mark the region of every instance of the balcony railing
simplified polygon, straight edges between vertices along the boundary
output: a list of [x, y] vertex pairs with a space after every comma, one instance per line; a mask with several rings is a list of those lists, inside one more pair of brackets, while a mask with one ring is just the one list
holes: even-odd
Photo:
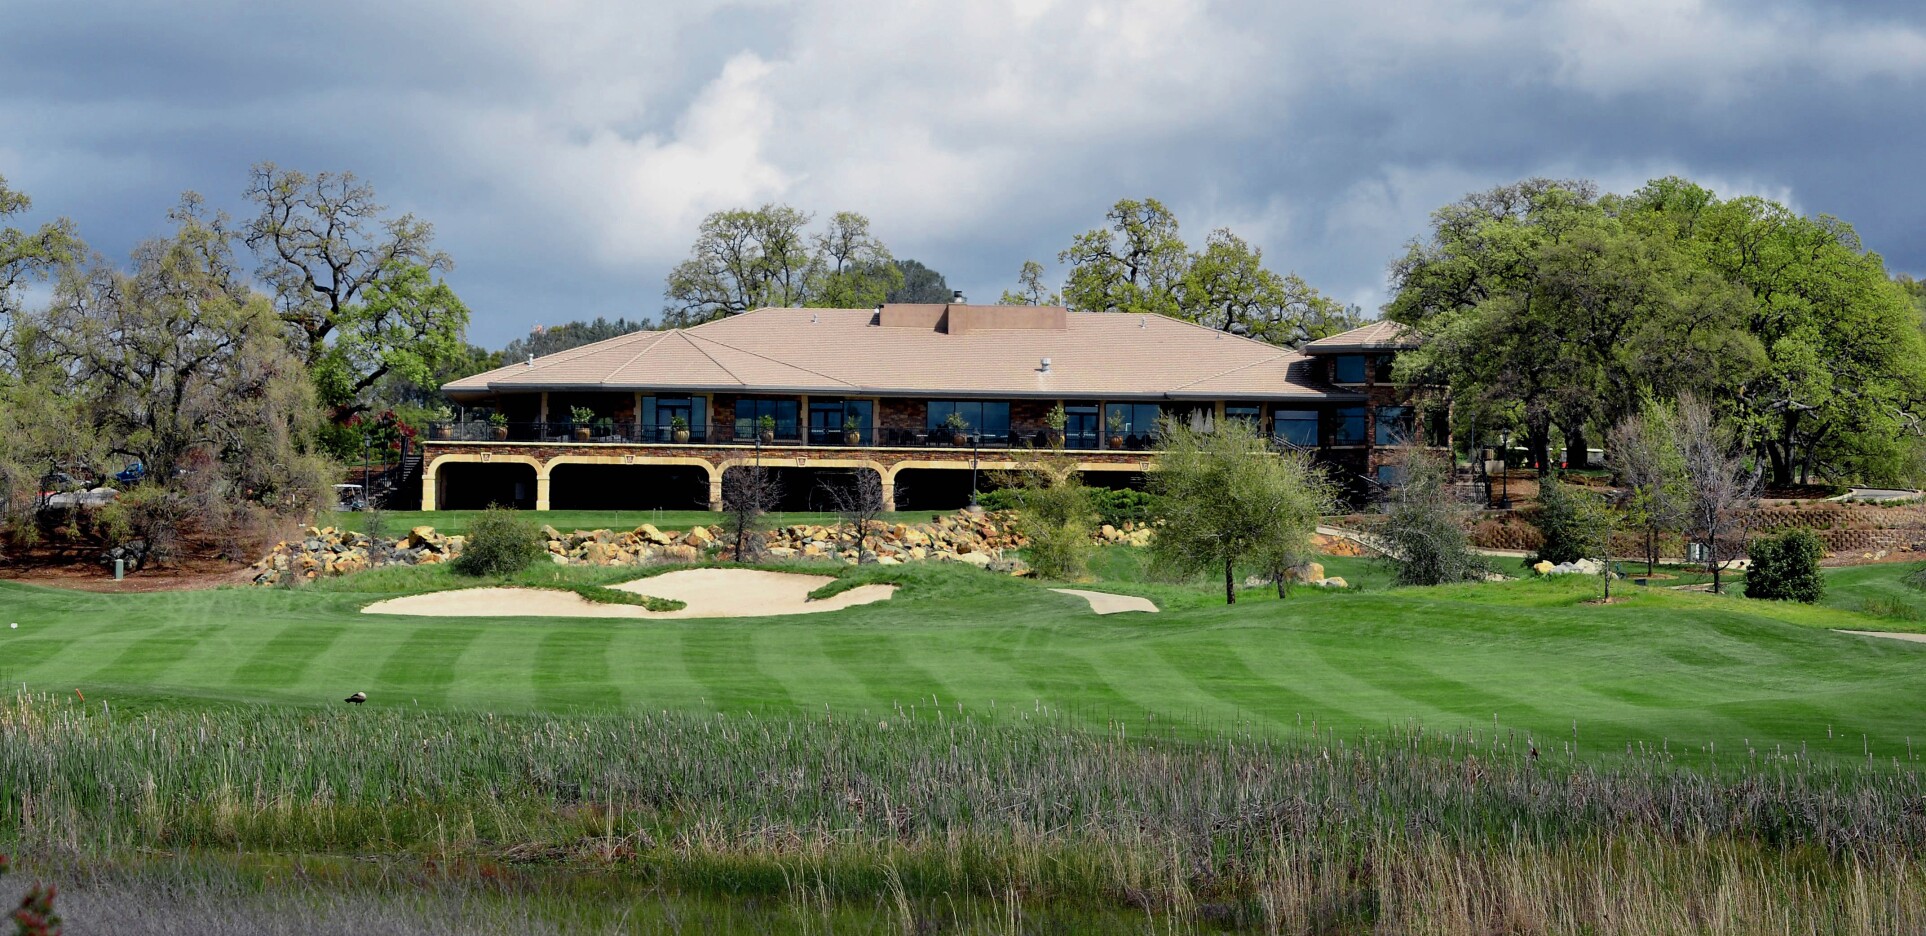
[[[1013, 430], [997, 433], [946, 429], [904, 429], [863, 425], [853, 430], [780, 424], [767, 433], [750, 427], [697, 425], [679, 431], [673, 427], [599, 421], [585, 425], [568, 422], [511, 422], [500, 426], [478, 421], [430, 423], [428, 441], [555, 443], [587, 443], [647, 445], [753, 446], [757, 444], [830, 448], [880, 447], [885, 448], [952, 448], [961, 449], [1062, 448], [1074, 451], [1157, 451], [1162, 445], [1156, 434], [1069, 433], [1055, 445], [1048, 430]], [[1299, 444], [1278, 436], [1266, 436], [1273, 450], [1315, 453], [1321, 446]], [[1364, 440], [1350, 443], [1338, 438], [1333, 444], [1362, 444]]]

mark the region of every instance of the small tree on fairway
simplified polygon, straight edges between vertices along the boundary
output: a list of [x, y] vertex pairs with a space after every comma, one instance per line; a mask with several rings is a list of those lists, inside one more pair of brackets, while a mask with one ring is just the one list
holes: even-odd
[[1648, 575], [1655, 571], [1660, 536], [1680, 529], [1685, 521], [1689, 500], [1682, 453], [1676, 430], [1676, 414], [1672, 407], [1647, 400], [1639, 413], [1624, 418], [1608, 435], [1608, 460], [1618, 480], [1630, 489], [1621, 502], [1626, 526], [1639, 530], [1644, 536]]
[[1538, 511], [1531, 520], [1544, 539], [1535, 559], [1560, 564], [1606, 555], [1609, 538], [1610, 520], [1599, 497], [1552, 476], [1541, 483]]
[[462, 550], [452, 563], [456, 572], [473, 576], [499, 576], [519, 572], [543, 557], [545, 550], [539, 531], [514, 510], [498, 506], [490, 506], [471, 526]]
[[762, 556], [764, 544], [760, 531], [767, 514], [781, 499], [781, 486], [772, 473], [757, 463], [725, 469], [723, 483], [723, 539], [733, 545], [735, 561], [743, 563], [754, 561]]
[[1794, 529], [1780, 535], [1754, 540], [1749, 547], [1751, 562], [1745, 578], [1745, 595], [1749, 598], [1815, 603], [1824, 593], [1825, 581], [1819, 565], [1826, 551], [1823, 542], [1809, 529]]
[[1740, 550], [1733, 541], [1739, 527], [1738, 512], [1758, 491], [1761, 471], [1748, 467], [1731, 432], [1717, 422], [1709, 406], [1691, 394], [1682, 394], [1678, 403], [1677, 437], [1687, 494], [1686, 532], [1695, 540], [1706, 545], [1706, 569], [1713, 577], [1713, 592], [1721, 591], [1721, 573]]
[[1223, 569], [1227, 604], [1236, 602], [1235, 569], [1240, 562], [1251, 563], [1279, 575], [1308, 552], [1308, 541], [1319, 515], [1329, 511], [1335, 498], [1331, 484], [1306, 456], [1293, 452], [1274, 454], [1254, 427], [1240, 420], [1227, 420], [1213, 432], [1201, 433], [1174, 422], [1162, 428], [1165, 450], [1150, 481], [1164, 520], [1151, 541], [1152, 561], [1179, 573]]
[[1416, 449], [1404, 453], [1402, 479], [1388, 494], [1383, 509], [1387, 517], [1382, 534], [1386, 549], [1386, 559], [1393, 567], [1398, 585], [1432, 585], [1484, 579], [1491, 571], [1484, 559], [1472, 550], [1465, 524], [1473, 507], [1452, 495], [1449, 466], [1441, 459]]
[[858, 469], [851, 472], [847, 483], [839, 484], [828, 478], [822, 479], [821, 488], [837, 513], [857, 554], [859, 563], [873, 561], [874, 555], [868, 548], [868, 537], [884, 511], [885, 506], [881, 477], [876, 471], [869, 469]]
[[1075, 459], [1054, 451], [1034, 450], [1016, 455], [1018, 468], [1002, 478], [1000, 486], [1015, 491], [1019, 527], [1029, 541], [1028, 551], [1030, 564], [1039, 577], [1062, 580], [1078, 580], [1088, 575], [1088, 561], [1095, 547], [1091, 539], [1097, 517], [1088, 488], [1083, 484]]

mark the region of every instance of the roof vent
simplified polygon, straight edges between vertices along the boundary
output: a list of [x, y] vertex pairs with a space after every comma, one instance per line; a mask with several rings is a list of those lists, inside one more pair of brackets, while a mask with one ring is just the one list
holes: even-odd
[[530, 353], [527, 358], [526, 362], [526, 366], [532, 367], [535, 361], [535, 355], [532, 353]]
[[811, 322], [813, 324], [819, 323], [819, 313], [813, 313], [812, 311]]
[[1139, 324], [1140, 329], [1147, 329], [1148, 315], [1140, 315]]
[[1047, 357], [1040, 358], [1040, 364], [1039, 371], [1046, 374], [1051, 372], [1051, 358]]
[[965, 304], [965, 298], [963, 290], [953, 290], [951, 302], [954, 304]]

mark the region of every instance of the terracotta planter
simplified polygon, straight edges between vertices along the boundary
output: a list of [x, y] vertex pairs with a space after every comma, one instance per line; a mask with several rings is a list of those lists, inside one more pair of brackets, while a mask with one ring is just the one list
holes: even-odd
[[1108, 440], [1108, 447], [1111, 449], [1122, 449], [1124, 445], [1124, 437], [1120, 435], [1111, 435]]
[[765, 430], [760, 433], [760, 437], [763, 444], [767, 445], [773, 443], [775, 439], [775, 434], [773, 430]]
[[508, 440], [508, 429], [505, 427], [494, 427], [491, 434], [494, 440], [499, 442]]
[[675, 444], [687, 444], [690, 438], [690, 430], [686, 429], [676, 429], [672, 431], [672, 439]]
[[856, 446], [861, 444], [862, 437], [860, 432], [856, 431], [845, 431], [844, 436], [845, 444], [849, 446]]
[[590, 441], [591, 437], [591, 430], [588, 428], [576, 428], [573, 433], [575, 441], [582, 442]]
[[438, 425], [431, 428], [431, 438], [435, 440], [451, 440], [453, 436], [452, 427], [447, 425]]
[[959, 447], [964, 446], [968, 444], [968, 438], [965, 432], [957, 431], [952, 433], [952, 445]]

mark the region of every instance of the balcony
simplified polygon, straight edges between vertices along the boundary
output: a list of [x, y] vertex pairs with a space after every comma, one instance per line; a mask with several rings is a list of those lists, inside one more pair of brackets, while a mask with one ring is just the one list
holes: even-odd
[[779, 423], [773, 430], [762, 433], [748, 427], [695, 425], [679, 431], [670, 427], [600, 420], [584, 425], [569, 422], [511, 422], [499, 426], [483, 421], [430, 423], [427, 442], [497, 442], [535, 444], [574, 444], [726, 446], [753, 447], [759, 443], [773, 446], [825, 448], [928, 448], [1003, 449], [1048, 446], [1049, 440], [1044, 431], [989, 434], [972, 431], [957, 433], [944, 428], [916, 430], [860, 425], [853, 431], [843, 428], [807, 427]]

